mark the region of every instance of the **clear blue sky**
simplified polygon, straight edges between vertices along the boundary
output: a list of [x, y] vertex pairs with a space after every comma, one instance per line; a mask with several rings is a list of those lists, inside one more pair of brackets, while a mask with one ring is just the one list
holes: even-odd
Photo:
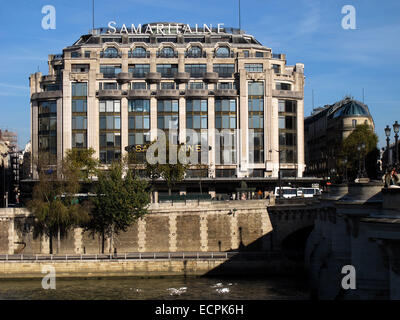
[[[242, 0], [242, 28], [276, 53], [286, 53], [288, 64], [300, 62], [305, 64], [306, 81], [305, 96], [305, 115], [309, 115], [312, 109], [312, 89], [315, 96], [315, 106], [331, 104], [349, 94], [362, 101], [362, 91], [365, 87], [365, 103], [369, 106], [375, 121], [380, 146], [384, 145], [384, 127], [400, 119], [400, 94], [399, 85], [400, 63], [400, 1], [396, 0], [345, 0]], [[52, 53], [61, 53], [63, 48], [70, 45], [91, 28], [91, 0], [9, 0], [3, 2], [0, 14], [0, 39], [2, 46], [0, 54], [0, 127], [18, 131], [21, 148], [30, 138], [29, 74], [40, 71], [47, 75], [47, 56]], [[238, 27], [238, 0], [203, 0], [199, 1], [179, 0], [96, 0], [96, 27], [107, 26], [109, 20], [117, 21], [118, 25], [159, 21], [171, 21], [191, 24], [200, 23], [223, 23], [227, 26]], [[342, 6], [352, 4], [356, 8], [357, 30], [344, 30], [341, 26]], [[44, 5], [53, 5], [56, 9], [56, 30], [42, 30], [41, 23], [43, 15], [41, 11]]]

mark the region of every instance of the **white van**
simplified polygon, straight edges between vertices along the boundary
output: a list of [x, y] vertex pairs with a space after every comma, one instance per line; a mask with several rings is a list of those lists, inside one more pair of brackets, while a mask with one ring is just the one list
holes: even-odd
[[303, 196], [305, 198], [311, 198], [315, 196], [320, 195], [321, 193], [319, 188], [302, 188]]
[[[296, 188], [286, 187], [281, 187], [282, 191], [282, 197], [287, 199], [291, 198], [295, 198], [297, 195], [297, 190]], [[275, 197], [279, 197], [279, 187], [276, 187], [274, 193]]]

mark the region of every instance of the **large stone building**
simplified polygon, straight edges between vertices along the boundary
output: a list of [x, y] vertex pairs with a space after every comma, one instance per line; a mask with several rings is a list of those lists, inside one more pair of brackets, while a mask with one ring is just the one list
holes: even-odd
[[[185, 144], [188, 128], [201, 135], [201, 147], [194, 148], [201, 153], [201, 162], [209, 165], [209, 177], [278, 177], [279, 164], [283, 176], [301, 177], [305, 167], [303, 126], [304, 111], [304, 65], [287, 66], [285, 54], [276, 54], [256, 40], [253, 36], [236, 29], [222, 27], [214, 28], [208, 25], [191, 27], [183, 24], [157, 23], [129, 27], [115, 28], [111, 22], [108, 28], [94, 29], [91, 34], [83, 35], [71, 46], [66, 47], [60, 55], [49, 55], [49, 75], [35, 74], [30, 75], [32, 148], [33, 159], [41, 152], [51, 153], [50, 164], [60, 163], [67, 149], [94, 147], [97, 156], [104, 165], [125, 154], [127, 146], [134, 146], [135, 150], [145, 150], [147, 145], [157, 137], [157, 128], [171, 134], [175, 129], [177, 134], [173, 141]], [[189, 177], [196, 177], [197, 172], [193, 166], [187, 173]]]
[[306, 174], [308, 175], [327, 178], [335, 174], [338, 170], [337, 166], [339, 154], [339, 149], [344, 139], [355, 129], [357, 125], [368, 124], [374, 131], [374, 122], [370, 113], [367, 105], [348, 97], [336, 103], [319, 108], [313, 110], [312, 114], [304, 119], [305, 145]]

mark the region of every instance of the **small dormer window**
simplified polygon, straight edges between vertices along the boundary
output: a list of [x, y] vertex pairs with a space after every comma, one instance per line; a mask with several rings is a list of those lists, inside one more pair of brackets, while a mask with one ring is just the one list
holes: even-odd
[[104, 51], [103, 57], [106, 58], [117, 58], [118, 56], [118, 50], [116, 48], [112, 47], [108, 48]]
[[174, 57], [174, 50], [170, 47], [166, 47], [161, 50], [161, 56], [164, 57]]
[[132, 52], [132, 56], [135, 57], [139, 58], [140, 57], [146, 57], [146, 49], [142, 47], [136, 47]]
[[194, 46], [190, 48], [187, 53], [187, 57], [198, 58], [202, 56], [202, 50], [201, 48], [197, 46]]
[[229, 48], [224, 46], [225, 47], [219, 47], [216, 51], [216, 57], [221, 58], [228, 58], [230, 56], [230, 52]]

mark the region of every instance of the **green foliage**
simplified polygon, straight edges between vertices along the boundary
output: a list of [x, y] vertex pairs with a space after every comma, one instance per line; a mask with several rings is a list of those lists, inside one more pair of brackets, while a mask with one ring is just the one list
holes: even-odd
[[113, 233], [117, 234], [121, 231], [126, 231], [129, 226], [137, 219], [143, 216], [147, 213], [147, 207], [150, 201], [147, 182], [133, 177], [132, 173], [129, 169], [124, 177], [124, 162], [114, 162], [111, 166], [109, 170], [100, 172], [98, 176], [98, 183], [96, 187], [96, 197], [92, 198], [93, 209], [91, 213], [91, 219], [87, 228], [93, 232], [101, 233], [103, 237], [102, 251], [104, 252], [104, 237], [109, 235], [112, 239]]
[[66, 151], [66, 159], [64, 163], [64, 167], [78, 176], [78, 179], [85, 182], [90, 182], [93, 175], [95, 176], [99, 161], [93, 157], [96, 151], [92, 148], [88, 149], [70, 149]]
[[[166, 143], [166, 163], [161, 163], [151, 164], [146, 161], [146, 174], [150, 179], [154, 180], [160, 177], [166, 181], [170, 194], [173, 187], [176, 183], [182, 181], [189, 166], [180, 162], [178, 157], [176, 163], [171, 163], [170, 158], [170, 150], [171, 146], [169, 141], [167, 139]], [[176, 147], [176, 152], [179, 152], [179, 148], [184, 147], [181, 145]], [[158, 156], [157, 151], [155, 155]], [[155, 140], [152, 144], [156, 143]]]
[[[28, 207], [34, 215], [36, 223], [35, 226], [37, 233], [46, 234], [51, 239], [53, 235], [57, 234], [58, 238], [57, 245], [57, 251], [59, 253], [61, 233], [67, 232], [70, 228], [84, 224], [88, 221], [90, 208], [88, 203], [79, 204], [76, 200], [76, 195], [79, 191], [79, 184], [77, 171], [65, 166], [50, 170], [49, 167], [42, 163], [38, 163], [39, 182], [34, 187], [32, 196], [32, 200], [28, 202]], [[47, 157], [44, 155], [38, 158], [47, 162]], [[50, 252], [53, 252], [52, 241], [50, 241]]]
[[[375, 178], [377, 169], [376, 165], [377, 157], [379, 150], [377, 149], [378, 137], [371, 129], [366, 123], [362, 125], [358, 125], [356, 128], [343, 142], [341, 155], [342, 159], [346, 158], [348, 161], [347, 165], [349, 177], [353, 179], [357, 176], [360, 158], [361, 160], [365, 157], [366, 166], [368, 177]], [[365, 144], [365, 149], [358, 150], [358, 148], [361, 144]]]

